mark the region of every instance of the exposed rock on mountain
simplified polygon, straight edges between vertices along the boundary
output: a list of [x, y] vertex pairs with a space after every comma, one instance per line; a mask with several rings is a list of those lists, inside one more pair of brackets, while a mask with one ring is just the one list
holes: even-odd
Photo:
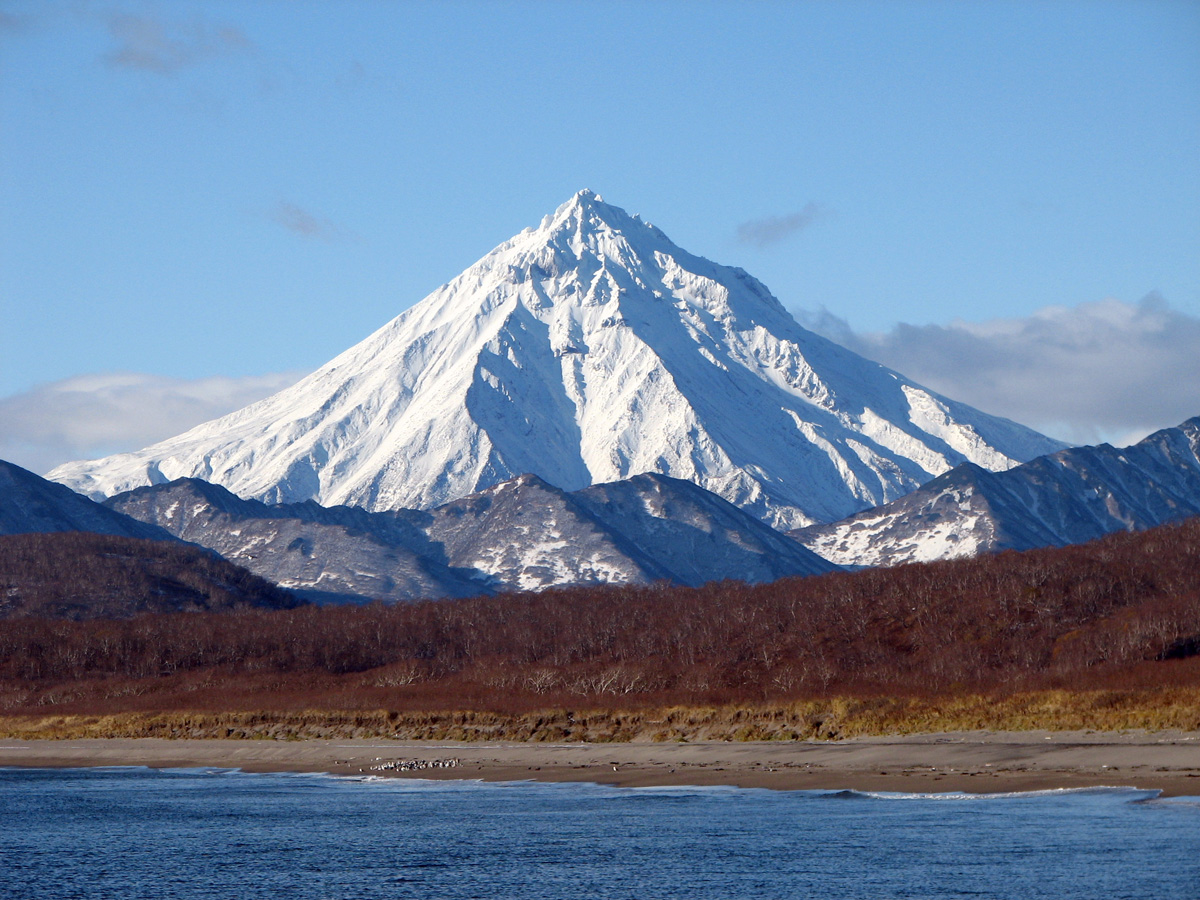
[[727, 578], [754, 582], [827, 571], [835, 567], [727, 502], [685, 481], [647, 474], [622, 483], [598, 485], [570, 495], [534, 476], [525, 475], [429, 511], [407, 510], [373, 513], [354, 507], [324, 508], [312, 502], [274, 506], [238, 498], [221, 487], [192, 479], [138, 489], [107, 500], [109, 507], [166, 529], [178, 537], [205, 546], [308, 599], [323, 601], [461, 596], [507, 589], [536, 590], [564, 584], [643, 583], [662, 579], [689, 585]]
[[796, 557], [780, 539], [785, 537], [715, 495], [688, 482], [659, 475], [643, 474], [624, 481], [596, 485], [570, 495], [581, 507], [612, 531], [625, 537], [670, 580], [684, 585], [699, 585], [713, 580], [732, 579], [755, 583], [772, 581], [787, 575], [820, 573], [835, 568], [818, 556]]
[[323, 507], [313, 502], [273, 505], [239, 498], [224, 488], [196, 479], [182, 479], [168, 484], [136, 489], [105, 501], [109, 508], [162, 528], [180, 539], [204, 546], [311, 601], [334, 602], [470, 596], [485, 591], [486, 583], [452, 568], [419, 527], [398, 514], [373, 514], [356, 507]]
[[1162, 429], [1129, 448], [1118, 449], [1107, 444], [1063, 450], [997, 474], [966, 463], [901, 499], [832, 524], [813, 526], [791, 532], [796, 539], [826, 558], [844, 565], [886, 565], [975, 555], [984, 552], [1082, 543], [1112, 532], [1140, 530], [1200, 515], [1200, 418], [1192, 418], [1175, 428]]

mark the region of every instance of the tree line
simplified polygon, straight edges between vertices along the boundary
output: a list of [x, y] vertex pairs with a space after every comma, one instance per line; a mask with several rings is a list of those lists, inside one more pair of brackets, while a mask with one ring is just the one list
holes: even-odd
[[201, 672], [250, 692], [237, 703], [262, 703], [261, 692], [287, 693], [302, 705], [305, 685], [342, 683], [349, 704], [368, 702], [412, 709], [457, 703], [489, 708], [610, 700], [632, 703], [756, 701], [851, 693], [916, 694], [1110, 684], [1128, 679], [1200, 681], [1200, 518], [1142, 533], [1113, 535], [1086, 545], [782, 580], [760, 586], [725, 580], [694, 589], [668, 585], [571, 587], [551, 591], [386, 606], [320, 607], [142, 615], [128, 620], [68, 621], [29, 617], [7, 620], [0, 631], [0, 683], [9, 693], [8, 708], [37, 703], [49, 685], [119, 682], [159, 685]]

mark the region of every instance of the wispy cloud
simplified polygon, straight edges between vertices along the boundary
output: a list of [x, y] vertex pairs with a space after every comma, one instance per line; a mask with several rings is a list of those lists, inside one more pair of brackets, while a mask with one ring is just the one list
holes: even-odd
[[0, 34], [21, 32], [27, 30], [33, 18], [27, 14], [11, 13], [0, 9]]
[[190, 380], [121, 372], [83, 375], [35, 387], [25, 392], [0, 398], [0, 458], [41, 473], [65, 462], [139, 449], [262, 399], [297, 381], [303, 373], [279, 373], [239, 378], [213, 377]]
[[945, 326], [900, 324], [885, 334], [861, 334], [827, 311], [797, 314], [802, 324], [943, 394], [991, 413], [1005, 416], [1077, 445], [1107, 441], [1123, 446], [1161, 428], [1200, 414], [1200, 319], [1171, 308], [1163, 298], [1153, 294], [1135, 305], [1112, 299], [1070, 307], [1052, 305], [1024, 318], [996, 319], [977, 323], [957, 321]]
[[831, 215], [829, 210], [815, 203], [809, 203], [798, 212], [780, 216], [770, 216], [745, 222], [738, 226], [737, 234], [739, 242], [762, 248], [769, 246], [807, 228], [814, 223]]
[[358, 240], [358, 235], [287, 201], [280, 201], [270, 210], [270, 219], [286, 229], [303, 237], [330, 242], [345, 240]]
[[151, 72], [168, 76], [184, 68], [209, 59], [252, 51], [254, 46], [248, 37], [237, 27], [207, 23], [197, 20], [185, 23], [146, 16], [117, 12], [106, 17], [105, 25], [116, 46], [103, 58], [111, 66]]

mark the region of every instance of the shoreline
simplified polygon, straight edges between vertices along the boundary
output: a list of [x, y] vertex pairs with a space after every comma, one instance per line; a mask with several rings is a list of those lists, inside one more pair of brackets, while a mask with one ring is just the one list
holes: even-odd
[[1002, 793], [1089, 787], [1130, 787], [1160, 791], [1163, 796], [1200, 796], [1200, 732], [1132, 732], [1122, 733], [1033, 731], [1027, 732], [965, 732], [852, 738], [838, 741], [559, 743], [470, 742], [355, 739], [275, 741], [266, 740], [121, 738], [70, 740], [0, 740], [0, 767], [75, 768], [102, 766], [193, 767], [235, 768], [248, 772], [305, 772], [337, 775], [510, 781], [590, 782], [624, 787], [713, 785], [784, 790], [849, 790], [915, 793]]

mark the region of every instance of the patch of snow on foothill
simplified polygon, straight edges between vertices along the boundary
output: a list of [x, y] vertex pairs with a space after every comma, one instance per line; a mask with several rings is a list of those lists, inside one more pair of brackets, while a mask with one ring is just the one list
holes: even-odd
[[61, 466], [49, 476], [95, 498], [188, 475], [215, 482], [244, 497], [279, 503], [307, 500], [379, 510], [435, 507], [528, 471], [567, 491], [651, 471], [692, 481], [781, 529], [832, 521], [896, 498], [964, 460], [996, 469], [1058, 449], [1063, 445], [1014, 423], [957, 404], [800, 327], [763, 285], [743, 271], [688, 254], [653, 226], [583, 190], [532, 229], [523, 231], [370, 336], [292, 387], [249, 407], [138, 452]]
[[937, 521], [926, 525], [903, 541], [881, 547], [878, 540], [897, 520], [897, 515], [884, 515], [874, 519], [857, 519], [852, 526], [825, 535], [805, 544], [820, 556], [838, 565], [861, 566], [896, 565], [906, 563], [970, 557], [978, 554], [984, 539], [977, 532], [980, 516], [976, 514], [952, 521]]

